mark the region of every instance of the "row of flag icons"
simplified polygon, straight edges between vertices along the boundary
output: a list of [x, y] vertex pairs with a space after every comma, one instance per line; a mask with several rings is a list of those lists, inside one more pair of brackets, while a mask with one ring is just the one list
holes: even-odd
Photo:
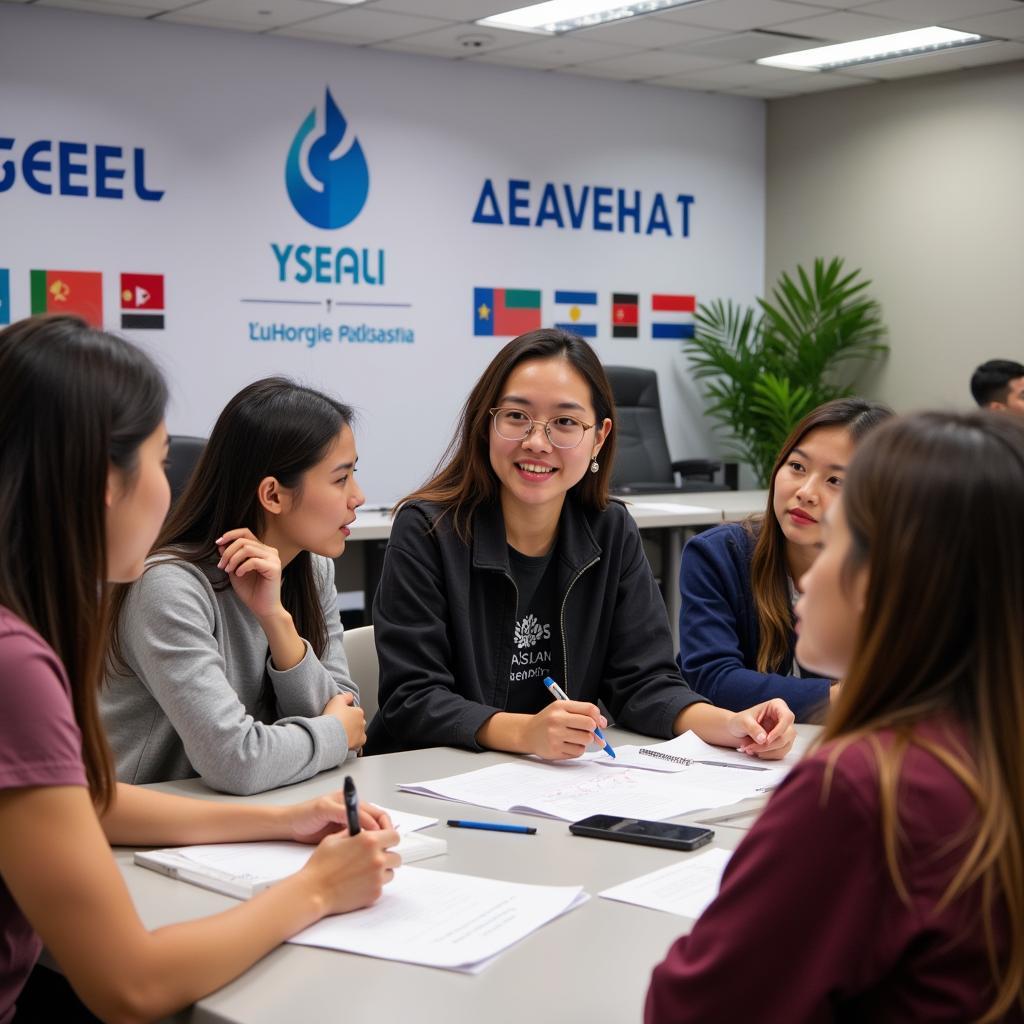
[[[78, 315], [96, 327], [103, 327], [103, 276], [101, 272], [83, 271], [31, 270], [29, 275], [30, 308], [31, 314], [52, 313], [65, 313]], [[165, 325], [164, 276], [160, 274], [121, 273], [119, 293], [122, 329], [163, 329]], [[11, 320], [10, 289], [10, 271], [0, 268], [0, 324], [9, 324]]]
[[[541, 290], [519, 289], [475, 287], [473, 300], [474, 336], [515, 336], [541, 327]], [[650, 337], [655, 340], [679, 341], [694, 337], [693, 315], [696, 309], [696, 298], [692, 295], [656, 293], [650, 296]], [[597, 338], [599, 293], [593, 291], [576, 291], [556, 290], [554, 294], [555, 326], [572, 332], [584, 338]], [[613, 338], [639, 338], [640, 293], [613, 292], [611, 296], [610, 320], [609, 325]]]

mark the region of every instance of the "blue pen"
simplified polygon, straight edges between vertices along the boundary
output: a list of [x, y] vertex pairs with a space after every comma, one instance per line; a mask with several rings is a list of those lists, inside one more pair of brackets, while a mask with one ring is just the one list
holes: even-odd
[[[567, 701], [570, 699], [554, 680], [547, 676], [543, 681], [551, 694], [558, 700]], [[613, 758], [617, 757], [614, 750], [604, 736], [600, 728], [595, 728], [595, 735], [602, 743], [606, 752]]]
[[531, 835], [536, 834], [537, 828], [521, 825], [451, 819], [447, 821], [448, 827], [484, 830]]

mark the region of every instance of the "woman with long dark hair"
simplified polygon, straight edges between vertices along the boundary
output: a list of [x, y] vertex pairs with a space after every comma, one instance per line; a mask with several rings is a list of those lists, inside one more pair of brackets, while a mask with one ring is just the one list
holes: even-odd
[[[139, 350], [72, 317], [26, 319], [0, 331], [0, 568], [0, 1021], [6, 1024], [44, 942], [87, 1007], [106, 1020], [163, 1018], [231, 980], [281, 942], [323, 916], [368, 905], [376, 899], [399, 859], [387, 850], [399, 841], [384, 812], [364, 805], [360, 818], [366, 829], [357, 836], [338, 835], [346, 813], [340, 794], [292, 806], [240, 806], [188, 800], [117, 783], [95, 703], [108, 639], [108, 581], [127, 582], [138, 576], [168, 508], [169, 490], [163, 468], [168, 438], [163, 423], [166, 388], [157, 368]], [[174, 845], [285, 838], [319, 845], [305, 869], [244, 904], [207, 919], [146, 932], [136, 913], [108, 844]]]
[[[380, 663], [380, 711], [369, 729], [370, 752], [440, 745], [530, 753], [554, 760], [580, 756], [606, 721], [596, 702], [601, 701], [620, 725], [663, 738], [691, 729], [707, 741], [742, 748], [755, 756], [782, 757], [793, 743], [792, 714], [782, 701], [768, 701], [735, 715], [713, 706], [685, 685], [675, 665], [667, 616], [635, 524], [622, 503], [609, 500], [608, 487], [615, 446], [614, 405], [606, 375], [594, 351], [582, 339], [560, 330], [538, 330], [516, 338], [499, 351], [470, 393], [453, 440], [433, 478], [399, 505], [374, 606], [375, 635]], [[554, 702], [543, 681], [551, 676], [571, 699]]]
[[684, 677], [695, 690], [724, 707], [738, 709], [776, 696], [785, 699], [799, 721], [807, 721], [822, 713], [837, 690], [837, 680], [818, 677], [804, 671], [794, 653], [793, 606], [799, 594], [796, 583], [812, 564], [821, 543], [821, 519], [841, 492], [847, 465], [862, 437], [893, 414], [885, 405], [856, 398], [834, 400], [815, 409], [797, 424], [781, 448], [771, 475], [765, 513], [741, 523], [724, 524], [693, 537], [684, 548], [680, 569], [679, 664]]
[[222, 411], [185, 490], [161, 531], [142, 577], [116, 596], [114, 642], [101, 707], [121, 780], [138, 784], [199, 775], [213, 788], [243, 795], [294, 783], [338, 764], [365, 742], [365, 723], [343, 650], [332, 559], [340, 555], [363, 496], [355, 477], [356, 450], [351, 408], [324, 394], [282, 378], [267, 378], [244, 387]]
[[1004, 415], [925, 413], [883, 425], [862, 443], [849, 468], [842, 499], [826, 515], [821, 553], [805, 577], [797, 610], [799, 661], [827, 676], [844, 678], [817, 749], [793, 769], [729, 862], [716, 900], [655, 971], [647, 1003], [647, 1024], [723, 1021], [1024, 1021], [1024, 471], [1024, 426]]

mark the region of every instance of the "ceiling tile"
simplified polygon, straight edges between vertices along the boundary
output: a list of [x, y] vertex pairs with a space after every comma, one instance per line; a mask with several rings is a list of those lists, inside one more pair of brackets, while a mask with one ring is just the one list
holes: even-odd
[[264, 3], [251, 0], [200, 0], [187, 7], [161, 16], [156, 20], [234, 28], [249, 31], [263, 31], [288, 25], [338, 11], [338, 5], [316, 0], [268, 0]]
[[512, 2], [508, 0], [376, 0], [369, 6], [375, 10], [379, 9], [389, 11], [433, 17], [453, 21], [466, 22], [504, 12], [517, 6], [524, 6], [527, 0]]
[[949, 27], [1005, 39], [1024, 40], [1024, 4], [1020, 4], [1017, 9], [985, 15], [976, 15], [960, 20], [944, 23]]
[[129, 17], [144, 18], [149, 17], [153, 12], [149, 9], [124, 3], [113, 3], [97, 2], [97, 0], [37, 0], [35, 6], [50, 7]]
[[569, 34], [574, 37], [654, 48], [664, 48], [680, 46], [701, 39], [713, 37], [720, 34], [720, 30], [687, 25], [648, 15], [622, 20], [611, 24], [581, 30]]
[[331, 42], [362, 44], [392, 40], [442, 27], [447, 23], [431, 18], [427, 18], [358, 7], [354, 7], [349, 10], [326, 15], [278, 30], [272, 34]]
[[915, 22], [926, 25], [943, 24], [954, 19], [961, 19], [987, 13], [1017, 9], [1020, 5], [1012, 0], [877, 0], [857, 9], [857, 13], [875, 15]]
[[[382, 49], [431, 55], [462, 58], [539, 41], [537, 34], [512, 31], [467, 24], [458, 24], [379, 45]], [[465, 40], [472, 38], [488, 41], [483, 45], [478, 47], [467, 46]]]
[[544, 38], [532, 43], [501, 50], [492, 55], [486, 54], [474, 59], [487, 63], [498, 63], [514, 66], [551, 69], [587, 61], [626, 56], [637, 52], [635, 48], [614, 45], [604, 42], [590, 41], [568, 34], [555, 37]]
[[841, 42], [871, 38], [922, 27], [926, 24], [921, 21], [904, 21], [866, 15], [853, 11], [840, 11], [784, 23], [773, 27], [775, 31], [799, 33], [814, 36], [830, 42]]
[[685, 52], [699, 55], [736, 61], [756, 59], [808, 48], [820, 44], [814, 39], [795, 39], [789, 36], [779, 35], [767, 30], [760, 32], [755, 31], [736, 33], [693, 44], [687, 47]]
[[708, 0], [698, 4], [658, 12], [658, 18], [727, 31], [740, 31], [767, 26], [811, 16], [822, 10], [810, 4], [787, 2], [783, 0]]
[[710, 88], [717, 86], [726, 87], [765, 84], [793, 77], [793, 73], [791, 69], [784, 70], [761, 66], [749, 63], [739, 63], [721, 67], [688, 72], [684, 74], [658, 80], [656, 84], [677, 84], [677, 80], [695, 83], [695, 87], [706, 86]]

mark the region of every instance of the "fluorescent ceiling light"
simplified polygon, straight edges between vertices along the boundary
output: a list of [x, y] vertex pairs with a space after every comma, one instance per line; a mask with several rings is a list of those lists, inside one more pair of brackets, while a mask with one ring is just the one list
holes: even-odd
[[756, 64], [806, 71], [832, 70], [850, 66], [904, 57], [922, 55], [954, 47], [989, 41], [983, 36], [934, 26], [919, 29], [799, 51], [758, 59]]
[[476, 23], [483, 26], [545, 34], [557, 34], [686, 5], [701, 0], [641, 0], [631, 3], [616, 2], [616, 0], [549, 0], [480, 19]]

